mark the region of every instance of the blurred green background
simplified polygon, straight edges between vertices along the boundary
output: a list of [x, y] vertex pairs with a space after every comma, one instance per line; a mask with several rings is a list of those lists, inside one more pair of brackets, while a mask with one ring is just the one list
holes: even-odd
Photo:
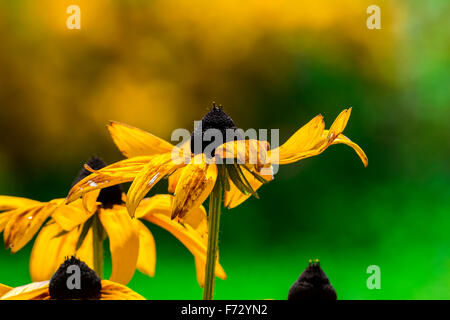
[[[21, 196], [44, 201], [65, 196], [82, 163], [93, 154], [102, 156], [108, 163], [122, 159], [108, 135], [105, 125], [109, 119], [129, 123], [168, 140], [174, 128], [193, 128], [193, 120], [199, 120], [213, 101], [221, 103], [240, 128], [279, 128], [282, 142], [318, 113], [323, 114], [328, 127], [343, 108], [353, 106], [353, 111], [345, 134], [360, 145], [370, 158], [366, 169], [351, 149], [343, 145], [329, 147], [322, 155], [280, 168], [275, 180], [259, 190], [260, 200], [252, 199], [235, 209], [223, 212], [220, 238], [221, 262], [227, 273], [228, 280], [216, 280], [216, 299], [285, 299], [291, 285], [307, 265], [308, 258], [318, 258], [341, 299], [450, 299], [450, 164], [449, 129], [450, 5], [449, 1], [288, 1], [265, 3], [261, 1], [220, 1], [66, 0], [0, 1], [0, 194]], [[196, 282], [194, 260], [188, 251], [167, 232], [151, 224], [157, 247], [156, 275], [153, 279], [137, 272], [129, 286], [150, 299], [200, 299], [202, 291]], [[0, 249], [0, 282], [15, 287], [29, 282], [28, 262], [31, 243], [15, 255]], [[81, 6], [81, 30], [68, 30], [66, 9], [71, 3]], [[381, 7], [381, 30], [368, 30], [366, 8], [373, 3]], [[381, 269], [381, 290], [369, 290], [366, 286], [368, 265], [379, 265]], [[165, 192], [165, 186], [160, 186], [155, 192]]]

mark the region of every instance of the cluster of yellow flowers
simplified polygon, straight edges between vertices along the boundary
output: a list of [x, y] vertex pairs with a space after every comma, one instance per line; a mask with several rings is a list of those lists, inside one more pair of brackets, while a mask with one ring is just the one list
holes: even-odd
[[[151, 233], [141, 220], [145, 220], [169, 231], [194, 255], [198, 283], [208, 288], [209, 292], [205, 297], [212, 298], [212, 289], [215, 276], [225, 279], [226, 273], [218, 262], [217, 243], [220, 209], [222, 198], [225, 207], [234, 208], [256, 193], [261, 185], [273, 179], [273, 175], [261, 170], [276, 164], [289, 164], [321, 153], [329, 146], [335, 144], [345, 144], [353, 148], [366, 166], [368, 160], [362, 149], [342, 134], [350, 116], [351, 108], [341, 112], [330, 128], [326, 131], [322, 116], [317, 116], [301, 128], [286, 142], [275, 150], [271, 150], [265, 141], [250, 140], [228, 141], [215, 149], [215, 153], [211, 155], [191, 153], [191, 143], [179, 147], [142, 130], [116, 122], [109, 123], [108, 129], [115, 143], [126, 159], [107, 166], [99, 158], [92, 158], [84, 166], [66, 198], [43, 202], [11, 196], [0, 196], [0, 229], [3, 233], [5, 245], [14, 253], [22, 248], [39, 232], [34, 244], [30, 260], [30, 274], [34, 283], [14, 289], [0, 285], [0, 299], [49, 299], [49, 279], [66, 262], [65, 257], [76, 256], [103, 278], [103, 242], [108, 236], [112, 262], [112, 273], [109, 280], [102, 280], [102, 293], [100, 298], [119, 299], [137, 299], [142, 297], [124, 286], [131, 280], [136, 269], [150, 276], [154, 275], [156, 259], [155, 242]], [[235, 125], [222, 109], [215, 106], [202, 120], [204, 126], [224, 130], [224, 123], [232, 129]], [[159, 194], [146, 198], [147, 194], [156, 183], [167, 176], [169, 180], [168, 194]], [[180, 163], [173, 160], [174, 151], [188, 151], [189, 161]], [[257, 151], [259, 159], [265, 160], [256, 164], [247, 162], [253, 149]], [[132, 182], [127, 194], [123, 194], [119, 184]], [[208, 216], [202, 204], [209, 196], [211, 201]], [[234, 160], [234, 165], [222, 165], [219, 159]]]

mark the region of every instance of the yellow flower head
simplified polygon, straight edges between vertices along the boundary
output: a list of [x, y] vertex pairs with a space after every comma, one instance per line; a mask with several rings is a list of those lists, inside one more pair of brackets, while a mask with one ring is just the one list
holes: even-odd
[[[323, 117], [319, 115], [302, 127], [287, 141], [279, 147], [271, 150], [267, 141], [234, 139], [219, 146], [211, 152], [206, 152], [203, 136], [204, 130], [213, 129], [223, 132], [228, 129], [235, 129], [234, 121], [220, 107], [214, 106], [202, 120], [202, 130], [194, 130], [190, 142], [177, 147], [151, 134], [136, 128], [113, 121], [108, 127], [114, 141], [122, 153], [129, 158], [98, 170], [87, 168], [93, 173], [77, 183], [70, 191], [67, 199], [69, 203], [92, 191], [122, 183], [133, 181], [128, 193], [126, 206], [130, 215], [134, 216], [141, 201], [154, 185], [164, 177], [169, 176], [169, 192], [174, 192], [174, 200], [171, 217], [183, 218], [200, 205], [211, 193], [218, 180], [225, 189], [224, 205], [229, 208], [234, 208], [252, 195], [257, 196], [256, 192], [261, 185], [274, 179], [271, 170], [273, 164], [289, 164], [321, 153], [331, 145], [338, 144], [345, 144], [353, 148], [366, 167], [368, 162], [367, 157], [360, 147], [342, 134], [346, 126], [351, 113], [351, 108], [341, 112], [330, 128], [326, 131]], [[189, 161], [174, 161], [173, 154], [181, 154], [180, 159], [186, 159], [187, 153]], [[231, 164], [218, 165], [231, 158]], [[202, 143], [196, 145], [196, 136]]]

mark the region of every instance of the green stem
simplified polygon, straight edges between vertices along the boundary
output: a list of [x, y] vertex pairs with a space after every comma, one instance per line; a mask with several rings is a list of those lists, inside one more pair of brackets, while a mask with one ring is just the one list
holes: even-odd
[[93, 254], [94, 266], [94, 270], [101, 279], [103, 278], [103, 271], [104, 251], [103, 246], [104, 236], [104, 232], [103, 227], [96, 213], [94, 218], [93, 216], [93, 223], [92, 227], [93, 235]]
[[205, 281], [203, 295], [203, 300], [212, 300], [214, 292], [215, 272], [215, 268], [218, 252], [218, 244], [220, 220], [221, 208], [221, 204], [223, 188], [221, 179], [222, 179], [220, 167], [218, 177], [212, 193], [210, 195], [208, 218], [208, 236], [207, 253], [205, 277]]

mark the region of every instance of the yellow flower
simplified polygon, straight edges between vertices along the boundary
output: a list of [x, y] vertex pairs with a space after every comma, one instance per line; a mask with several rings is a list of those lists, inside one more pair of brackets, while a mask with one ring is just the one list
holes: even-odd
[[[115, 282], [107, 280], [101, 280], [96, 273], [92, 270], [83, 262], [73, 256], [69, 259], [65, 259], [57, 271], [50, 280], [35, 282], [19, 287], [13, 288], [0, 284], [0, 300], [48, 300], [52, 299], [63, 300], [69, 299], [98, 300], [146, 300], [142, 296], [125, 286]], [[75, 279], [73, 283], [70, 278], [73, 269], [68, 269], [69, 266], [77, 266], [79, 272], [78, 287]], [[74, 286], [69, 289], [68, 283]]]
[[[250, 140], [229, 141], [216, 148], [212, 154], [203, 153], [205, 146], [201, 145], [201, 152], [193, 155], [195, 136], [204, 134], [195, 130], [190, 143], [177, 147], [151, 134], [130, 126], [115, 122], [111, 123], [108, 128], [116, 145], [128, 159], [123, 160], [99, 170], [87, 169], [93, 173], [79, 182], [70, 191], [66, 201], [72, 202], [88, 192], [125, 182], [133, 181], [127, 195], [127, 206], [129, 214], [133, 217], [141, 201], [152, 187], [163, 178], [169, 175], [169, 192], [174, 192], [174, 202], [172, 212], [172, 218], [178, 217], [183, 218], [202, 203], [210, 195], [219, 174], [225, 191], [224, 205], [229, 208], [234, 208], [252, 195], [257, 195], [256, 190], [264, 183], [274, 179], [270, 169], [273, 164], [287, 164], [320, 154], [332, 144], [345, 144], [353, 148], [366, 167], [368, 161], [364, 152], [358, 145], [342, 134], [350, 116], [351, 108], [341, 112], [328, 131], [325, 128], [323, 117], [319, 115], [302, 127], [286, 142], [278, 148], [269, 151], [269, 145], [266, 141]], [[234, 121], [220, 108], [215, 106], [202, 120], [202, 129], [217, 129], [224, 133], [226, 129], [235, 129]], [[188, 153], [190, 161], [186, 164], [173, 159], [173, 154], [179, 154], [182, 160]], [[218, 166], [225, 159], [232, 159], [235, 163]]]
[[[108, 236], [112, 262], [111, 281], [126, 284], [130, 281], [136, 269], [150, 276], [154, 275], [156, 259], [155, 241], [149, 229], [139, 219], [131, 219], [123, 202], [125, 198], [119, 185], [90, 193], [78, 200], [66, 205], [63, 199], [56, 199], [49, 202], [40, 202], [24, 198], [0, 196], [0, 211], [8, 210], [0, 214], [0, 231], [4, 232], [5, 245], [13, 252], [17, 252], [36, 234], [47, 218], [52, 217], [44, 226], [35, 240], [30, 259], [30, 273], [33, 281], [42, 281], [50, 278], [58, 267], [60, 261], [66, 256], [77, 255], [102, 276], [103, 240]], [[197, 281], [203, 286], [206, 258], [207, 229], [206, 212], [202, 206], [198, 207], [182, 220], [176, 221], [171, 219], [173, 195], [156, 195], [142, 201], [136, 211], [137, 218], [148, 221], [170, 232], [194, 255], [197, 272]], [[94, 158], [87, 162], [89, 166], [99, 169], [106, 165], [99, 159]], [[218, 263], [215, 274], [222, 279], [227, 278], [223, 269]], [[83, 169], [76, 180], [80, 180], [90, 173]]]

